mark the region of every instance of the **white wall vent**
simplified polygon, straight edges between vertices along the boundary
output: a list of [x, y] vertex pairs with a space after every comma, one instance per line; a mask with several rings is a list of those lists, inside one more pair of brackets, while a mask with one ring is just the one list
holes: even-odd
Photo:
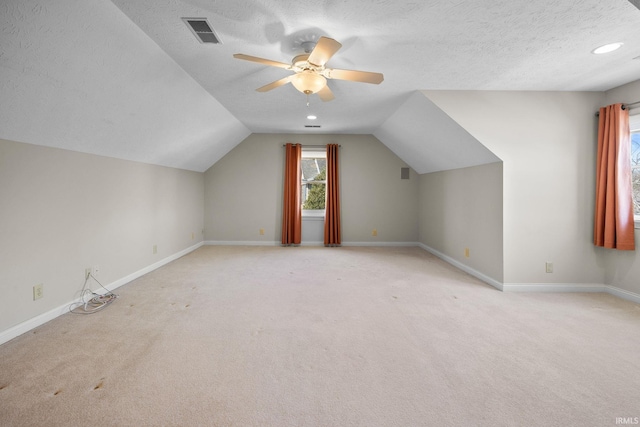
[[206, 18], [181, 18], [187, 25], [187, 26], [200, 42], [202, 43], [221, 44], [221, 41], [208, 22]]

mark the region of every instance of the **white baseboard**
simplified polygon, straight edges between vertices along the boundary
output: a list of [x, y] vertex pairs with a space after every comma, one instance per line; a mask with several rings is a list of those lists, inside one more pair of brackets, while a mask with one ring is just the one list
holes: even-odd
[[[205, 241], [204, 245], [221, 246], [279, 246], [282, 244], [278, 241]], [[418, 246], [418, 242], [342, 242], [341, 246], [377, 247], [413, 247]], [[311, 241], [309, 242], [303, 242], [298, 246], [324, 246], [324, 241]]]
[[[405, 247], [418, 246], [465, 272], [502, 291], [509, 292], [603, 292], [636, 303], [640, 304], [640, 294], [624, 290], [611, 285], [589, 284], [567, 284], [563, 283], [549, 284], [504, 284], [440, 252], [421, 243], [405, 242], [344, 242], [343, 246], [373, 246]], [[105, 286], [110, 290], [114, 290], [179, 258], [195, 250], [204, 245], [225, 245], [238, 246], [242, 245], [257, 246], [278, 246], [280, 242], [218, 241], [205, 241], [190, 247]], [[69, 312], [71, 305], [81, 300], [77, 299], [19, 324], [0, 333], [0, 345], [60, 316]]]
[[178, 252], [163, 259], [149, 266], [144, 268], [116, 281], [111, 283], [106, 287], [111, 290], [113, 290], [138, 278], [155, 270], [187, 254], [203, 246], [204, 242], [201, 242], [197, 244]]
[[640, 294], [628, 291], [609, 285], [605, 285], [605, 292], [617, 297], [639, 304], [640, 304]]
[[611, 285], [599, 284], [558, 283], [549, 284], [547, 283], [502, 283], [481, 273], [466, 265], [426, 245], [419, 243], [418, 246], [456, 267], [504, 292], [585, 292], [606, 293], [632, 302], [640, 304], [640, 294], [624, 290]]
[[70, 306], [77, 301], [73, 301], [30, 319], [6, 330], [0, 333], [0, 344], [4, 344], [6, 342], [54, 319], [63, 314], [68, 313]]
[[428, 246], [418, 242], [418, 246], [430, 253], [454, 266], [467, 273], [492, 286], [499, 290], [503, 291], [503, 283], [500, 282], [448, 256], [443, 253], [436, 250]]
[[212, 241], [205, 241], [204, 244], [210, 246], [276, 246], [280, 245], [280, 241], [219, 241], [216, 240]]
[[418, 246], [418, 242], [389, 242], [382, 241], [378, 242], [342, 242], [342, 246], [361, 247], [414, 247]]
[[[0, 332], [0, 345], [12, 339], [48, 322], [56, 318], [61, 315], [68, 313], [71, 306], [76, 303], [81, 302], [79, 298], [21, 323], [4, 331]], [[117, 280], [105, 286], [108, 289], [112, 291], [144, 275], [169, 263], [197, 249], [203, 245], [203, 241], [190, 247], [129, 275], [123, 278]]]
[[606, 292], [606, 286], [599, 284], [560, 283], [505, 283], [503, 286], [503, 291], [508, 292], [547, 292], [551, 293], [556, 292], [564, 293], [581, 292]]
[[607, 293], [616, 297], [640, 304], [640, 294], [628, 291], [614, 286], [601, 284], [558, 283], [550, 284], [545, 283], [531, 284], [517, 284], [503, 284], [504, 292], [546, 292], [573, 293], [577, 292], [586, 293]]

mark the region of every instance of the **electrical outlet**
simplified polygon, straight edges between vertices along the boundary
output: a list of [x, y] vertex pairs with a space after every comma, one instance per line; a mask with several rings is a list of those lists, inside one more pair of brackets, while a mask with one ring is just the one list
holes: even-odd
[[377, 229], [373, 229], [372, 232], [372, 236], [377, 236], [378, 234]]
[[264, 235], [264, 229], [262, 228], [260, 228], [259, 233], [260, 235]]
[[157, 254], [157, 245], [153, 245], [153, 249], [152, 250], [153, 254]]
[[469, 248], [465, 248], [464, 251], [464, 256], [467, 258], [471, 257], [470, 256], [470, 252]]
[[40, 284], [33, 286], [33, 299], [34, 301], [43, 297], [43, 284]]
[[546, 273], [553, 273], [553, 263], [551, 262], [546, 262], [545, 266], [546, 270]]

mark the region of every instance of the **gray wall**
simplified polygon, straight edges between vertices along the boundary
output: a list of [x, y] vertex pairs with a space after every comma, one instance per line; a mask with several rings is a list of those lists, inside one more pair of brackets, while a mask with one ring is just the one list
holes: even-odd
[[[384, 242], [418, 242], [417, 208], [418, 198], [418, 176], [412, 169], [409, 180], [400, 180], [401, 168], [408, 166], [372, 135], [306, 135], [252, 134], [205, 173], [205, 240], [215, 242], [245, 242], [271, 244], [280, 241], [284, 156], [283, 143], [290, 142], [311, 145], [341, 144], [340, 159], [342, 214], [342, 239], [344, 243], [374, 244]], [[377, 229], [378, 237], [372, 236], [372, 229]], [[266, 234], [258, 234], [261, 227]]]
[[[499, 282], [503, 282], [503, 219], [502, 215], [503, 203], [502, 162], [420, 175], [419, 196], [419, 234], [421, 243]], [[468, 258], [465, 254], [465, 248], [469, 249]]]
[[[532, 284], [556, 283], [577, 284], [613, 284], [636, 293], [640, 292], [640, 281], [630, 278], [627, 272], [638, 268], [637, 253], [611, 253], [593, 246], [593, 220], [597, 134], [596, 110], [605, 103], [605, 93], [563, 92], [521, 92], [428, 91], [424, 93], [475, 137], [503, 160], [504, 282]], [[616, 273], [618, 280], [611, 280], [612, 263], [611, 258], [619, 261], [624, 268]], [[546, 261], [554, 263], [554, 273], [545, 273]]]
[[[69, 303], [78, 297], [84, 282], [84, 268], [99, 265], [98, 280], [107, 285], [202, 242], [204, 178], [202, 173], [193, 172], [120, 160], [58, 149], [0, 140], [0, 270], [0, 332]], [[44, 298], [34, 301], [32, 291], [33, 285], [44, 284]], [[157, 253], [153, 254], [153, 245], [157, 245]]]

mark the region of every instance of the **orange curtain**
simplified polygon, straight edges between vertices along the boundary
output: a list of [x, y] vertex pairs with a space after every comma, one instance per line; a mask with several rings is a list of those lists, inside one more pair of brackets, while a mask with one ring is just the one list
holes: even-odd
[[336, 144], [328, 144], [326, 154], [326, 180], [327, 178], [326, 189], [325, 220], [324, 229], [324, 244], [328, 246], [337, 246], [341, 244], [340, 207], [339, 182], [338, 152], [340, 147]]
[[631, 182], [630, 138], [628, 110], [622, 110], [622, 104], [614, 104], [600, 109], [599, 116], [596, 188], [596, 199], [594, 233], [594, 245], [622, 250], [635, 250], [633, 208]]
[[281, 243], [284, 245], [301, 244], [301, 239], [302, 223], [301, 216], [301, 144], [296, 144], [287, 143], [285, 150], [284, 195], [282, 222], [282, 238]]

